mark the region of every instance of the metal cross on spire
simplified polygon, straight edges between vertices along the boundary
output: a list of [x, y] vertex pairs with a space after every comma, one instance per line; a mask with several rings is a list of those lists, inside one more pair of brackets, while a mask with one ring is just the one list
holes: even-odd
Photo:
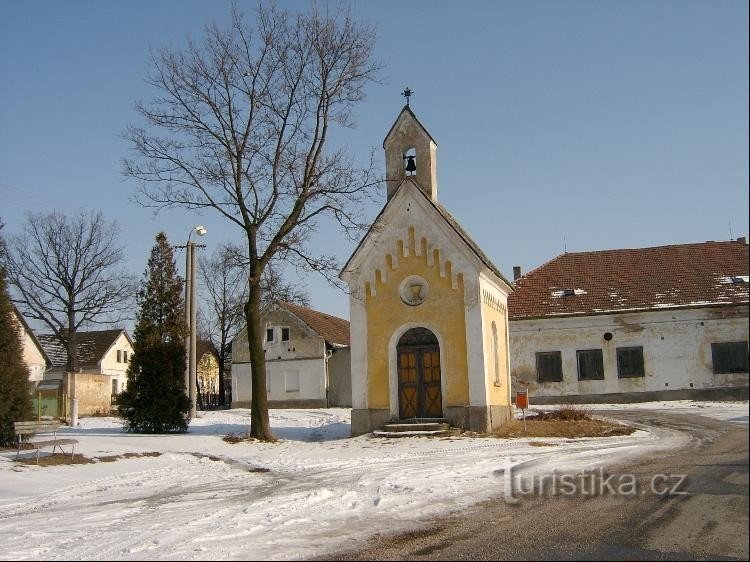
[[410, 96], [414, 93], [409, 87], [405, 87], [407, 88], [400, 94], [406, 98], [407, 106], [408, 108], [410, 100]]

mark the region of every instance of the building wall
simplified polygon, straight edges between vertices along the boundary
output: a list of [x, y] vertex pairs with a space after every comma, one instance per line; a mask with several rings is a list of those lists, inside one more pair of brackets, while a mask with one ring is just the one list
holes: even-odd
[[[575, 317], [510, 321], [511, 374], [514, 379], [529, 382], [529, 396], [568, 396], [613, 393], [631, 393], [689, 389], [748, 386], [748, 374], [713, 374], [711, 343], [748, 340], [748, 306], [656, 311]], [[602, 349], [604, 368], [604, 380], [578, 381], [576, 350]], [[645, 377], [618, 378], [616, 348], [642, 346]], [[538, 382], [536, 370], [536, 352], [562, 351], [563, 382]], [[603, 336], [607, 331], [613, 335], [611, 341], [605, 341]]]
[[[409, 179], [398, 189], [363, 245], [351, 258], [341, 276], [351, 289], [350, 306], [352, 368], [352, 435], [366, 433], [399, 416], [397, 353], [398, 340], [409, 328], [424, 327], [435, 333], [440, 344], [443, 405], [443, 415], [455, 426], [485, 431], [502, 423], [510, 414], [506, 389], [489, 391], [487, 380], [482, 301], [480, 279], [484, 278], [493, 289], [502, 292], [489, 277], [495, 278], [450, 225], [417, 190]], [[413, 275], [426, 281], [428, 289], [424, 302], [415, 306], [403, 303], [403, 289]]]
[[46, 361], [41, 351], [34, 341], [31, 335], [19, 318], [16, 313], [11, 312], [11, 321], [16, 327], [22, 343], [23, 359], [29, 370], [29, 381], [35, 383], [43, 379], [43, 376], [46, 369]]
[[[430, 231], [422, 231], [418, 252], [415, 228], [409, 227], [406, 249], [401, 241], [389, 250], [399, 255], [397, 267], [392, 257], [385, 259], [386, 272], [377, 271], [374, 287], [366, 286], [365, 295], [367, 345], [368, 405], [370, 409], [388, 410], [398, 416], [398, 395], [395, 351], [400, 336], [412, 327], [426, 327], [436, 334], [440, 345], [443, 408], [469, 405], [466, 326], [463, 275], [459, 272], [454, 286], [451, 262], [440, 257], [440, 250], [429, 251], [426, 236]], [[411, 306], [402, 302], [400, 287], [402, 282], [410, 276], [421, 276], [427, 283], [427, 296], [422, 304]]]
[[17, 323], [23, 346], [23, 359], [29, 370], [29, 381], [34, 382], [42, 381], [46, 368], [46, 361], [43, 355], [29, 333], [22, 324]]
[[[291, 407], [326, 407], [325, 374], [325, 360], [321, 357], [297, 360], [274, 360], [266, 362], [266, 383], [269, 406], [278, 408]], [[249, 363], [238, 364], [233, 362], [232, 369], [232, 407], [250, 407], [252, 396], [251, 371]]]
[[510, 374], [508, 338], [507, 295], [486, 278], [480, 278], [480, 289], [482, 296], [481, 310], [482, 314], [484, 375], [488, 400], [488, 404], [492, 406], [510, 406]]
[[334, 349], [331, 356], [328, 360], [328, 405], [331, 407], [352, 407], [352, 401], [351, 356], [351, 351], [349, 347]]
[[[269, 403], [273, 407], [326, 407], [325, 341], [292, 314], [283, 309], [269, 311], [263, 318], [263, 331], [269, 328], [274, 329], [274, 342], [263, 342], [266, 359], [266, 380]], [[247, 331], [243, 330], [232, 342], [232, 407], [249, 407], [251, 400], [251, 374], [247, 335]], [[289, 327], [289, 341], [281, 341], [281, 327]]]
[[[121, 392], [127, 386], [127, 378], [126, 374], [133, 352], [133, 348], [125, 334], [121, 333], [99, 363], [99, 369], [102, 374], [110, 375], [111, 379], [117, 381], [117, 393]], [[127, 352], [127, 361], [123, 360], [122, 352]], [[120, 361], [118, 362], [118, 352], [120, 350]], [[112, 387], [110, 387], [110, 394], [112, 391]]]
[[109, 413], [111, 408], [111, 376], [103, 374], [75, 373], [65, 373], [63, 376], [63, 387], [68, 399], [78, 399], [78, 412], [79, 416]]

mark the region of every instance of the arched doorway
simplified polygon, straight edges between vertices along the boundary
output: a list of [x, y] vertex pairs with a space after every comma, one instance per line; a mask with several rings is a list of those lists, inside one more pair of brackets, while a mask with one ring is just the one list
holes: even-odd
[[435, 334], [425, 328], [420, 327], [410, 329], [402, 335], [397, 345], [399, 415], [400, 419], [415, 418], [438, 418], [443, 416], [439, 343]]

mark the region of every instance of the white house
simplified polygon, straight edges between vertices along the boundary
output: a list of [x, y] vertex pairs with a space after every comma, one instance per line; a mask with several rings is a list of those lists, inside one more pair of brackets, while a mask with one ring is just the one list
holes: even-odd
[[512, 378], [528, 385], [531, 402], [569, 402], [634, 401], [704, 397], [748, 398], [748, 246], [743, 238], [733, 241], [574, 253], [565, 253], [515, 280], [515, 292], [508, 298]]
[[[111, 388], [111, 393], [114, 397], [125, 389], [127, 382], [126, 372], [133, 353], [133, 343], [127, 332], [123, 329], [77, 332], [80, 372], [88, 374], [103, 374], [109, 377]], [[67, 364], [67, 351], [57, 337], [53, 335], [39, 335], [38, 339], [53, 363], [45, 375], [45, 379], [61, 379]]]
[[[310, 309], [285, 302], [278, 302], [263, 314], [264, 346], [266, 362], [266, 383], [269, 406], [276, 408], [307, 408], [337, 406], [351, 406], [351, 389], [349, 335], [349, 321]], [[251, 407], [251, 370], [247, 337], [247, 330], [243, 329], [232, 341], [232, 407]]]

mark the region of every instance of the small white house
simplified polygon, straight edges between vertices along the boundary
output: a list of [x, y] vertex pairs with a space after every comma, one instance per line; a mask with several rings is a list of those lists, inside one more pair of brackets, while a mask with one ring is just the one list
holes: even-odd
[[[351, 390], [349, 332], [349, 321], [286, 302], [278, 302], [263, 314], [264, 346], [266, 362], [266, 383], [269, 406], [276, 408], [309, 408], [335, 406], [351, 407]], [[232, 341], [232, 407], [251, 407], [251, 370], [247, 337], [247, 330], [243, 329]]]
[[[80, 373], [109, 375], [111, 389], [111, 395], [115, 396], [124, 390], [127, 384], [127, 369], [133, 353], [133, 343], [127, 332], [123, 329], [77, 332]], [[51, 359], [52, 364], [45, 375], [44, 379], [61, 379], [67, 364], [67, 350], [55, 335], [39, 335], [38, 339], [48, 355]]]
[[704, 397], [748, 398], [748, 246], [743, 238], [736, 241], [675, 245], [647, 248], [565, 253], [514, 281], [515, 291], [509, 298], [511, 373], [514, 380], [528, 386], [531, 402], [565, 402], [637, 401]]

